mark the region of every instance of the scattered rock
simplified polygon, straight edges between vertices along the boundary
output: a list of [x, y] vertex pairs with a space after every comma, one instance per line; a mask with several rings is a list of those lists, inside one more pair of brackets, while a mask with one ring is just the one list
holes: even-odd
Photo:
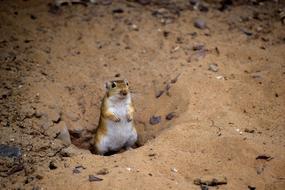
[[11, 62], [15, 60], [16, 60], [16, 54], [13, 52], [9, 52], [1, 51], [0, 54], [0, 63], [6, 63]]
[[204, 20], [200, 18], [196, 19], [194, 22], [194, 26], [199, 29], [203, 29], [207, 28], [206, 22]]
[[71, 140], [69, 132], [66, 125], [64, 121], [61, 122], [54, 127], [57, 127], [59, 129], [59, 133], [57, 134], [56, 138], [61, 140], [65, 145], [69, 145], [71, 144]]
[[201, 190], [208, 190], [209, 189], [207, 185], [200, 185]]
[[153, 157], [157, 155], [156, 153], [152, 153], [148, 155], [149, 157]]
[[[54, 5], [58, 7], [62, 6], [64, 4], [72, 5], [73, 4], [81, 4], [85, 6], [87, 6], [87, 1], [79, 0], [55, 0]], [[89, 1], [93, 2], [93, 0], [91, 0]]]
[[36, 118], [40, 118], [45, 115], [43, 112], [36, 110], [34, 115], [35, 115]]
[[256, 158], [256, 160], [264, 160], [269, 161], [273, 159], [274, 158], [269, 155], [265, 154], [260, 154], [262, 155], [258, 155]]
[[208, 12], [209, 10], [208, 6], [206, 4], [202, 3], [200, 3], [198, 7], [199, 11], [204, 12]]
[[170, 83], [175, 84], [180, 76], [181, 74], [180, 72], [175, 78], [171, 79]]
[[64, 157], [70, 157], [78, 155], [87, 154], [91, 154], [89, 150], [85, 150], [77, 148], [75, 145], [71, 144], [70, 146], [61, 150], [60, 154]]
[[48, 5], [49, 7], [48, 12], [54, 14], [56, 14], [60, 12], [60, 8], [56, 5], [52, 3], [49, 3]]
[[93, 175], [89, 175], [89, 181], [92, 182], [97, 181], [101, 181], [104, 180], [100, 178]]
[[254, 133], [255, 131], [256, 130], [252, 129], [245, 128], [244, 132], [249, 133]]
[[97, 172], [95, 173], [98, 175], [105, 175], [109, 173], [109, 170], [107, 168], [103, 168]]
[[209, 63], [208, 70], [215, 72], [217, 72], [219, 69], [217, 64], [213, 63], [211, 63], [210, 65]]
[[108, 5], [112, 4], [112, 0], [102, 0], [101, 3], [103, 5]]
[[194, 184], [197, 185], [215, 186], [227, 184], [227, 178], [223, 176], [220, 176], [216, 177], [208, 177], [198, 178], [194, 179]]
[[77, 168], [75, 168], [72, 170], [73, 174], [76, 174], [81, 173], [81, 170]]
[[241, 29], [242, 32], [248, 36], [252, 36], [253, 34], [254, 33], [246, 29]]
[[12, 90], [11, 89], [3, 88], [4, 89], [0, 89], [0, 99], [4, 99], [8, 97], [9, 96], [11, 96], [12, 92]]
[[231, 0], [222, 0], [221, 2], [220, 0], [220, 5], [221, 5], [219, 9], [221, 11], [223, 11], [227, 9], [231, 6], [233, 5], [233, 1]]
[[49, 168], [50, 170], [54, 170], [58, 168], [55, 162], [53, 161], [52, 160], [49, 164]]
[[140, 3], [142, 5], [146, 5], [151, 3], [151, 0], [137, 0], [139, 4]]
[[112, 12], [112, 13], [116, 14], [120, 14], [125, 12], [124, 11], [122, 8], [115, 8], [117, 9], [113, 9]]
[[279, 96], [279, 94], [277, 93], [275, 93], [275, 97], [278, 98]]
[[30, 17], [32, 20], [36, 20], [37, 18], [35, 15], [31, 14]]
[[135, 31], [139, 31], [139, 29], [137, 25], [136, 24], [132, 24], [131, 27], [131, 29]]
[[195, 53], [191, 55], [190, 56], [187, 61], [188, 62], [192, 62], [192, 60], [198, 61], [205, 57], [206, 55], [206, 50], [202, 49], [203, 50], [195, 51]]
[[163, 31], [163, 35], [166, 39], [169, 35], [171, 33], [168, 31]]
[[176, 116], [175, 113], [176, 112], [169, 112], [171, 113], [167, 114], [165, 118], [167, 119], [165, 120], [171, 120]]
[[83, 166], [81, 165], [77, 166], [73, 169], [73, 174], [76, 174], [81, 173], [82, 168], [83, 169], [87, 169]]
[[177, 18], [177, 14], [173, 14], [171, 11], [165, 8], [161, 8], [152, 12], [152, 16], [157, 17], [163, 25], [164, 24], [169, 24], [173, 22], [175, 18], [176, 19]]
[[194, 51], [198, 51], [203, 50], [205, 49], [205, 45], [200, 43], [195, 43], [197, 44], [194, 44], [192, 48]]
[[158, 98], [164, 94], [164, 90], [161, 90], [157, 92], [155, 96], [157, 97], [155, 98]]
[[11, 168], [7, 173], [7, 175], [11, 175], [18, 172], [23, 170], [24, 169], [25, 169], [24, 165], [21, 163], [20, 163], [16, 165]]
[[155, 125], [159, 123], [160, 123], [161, 119], [161, 116], [151, 116], [149, 122], [151, 125]]
[[171, 171], [177, 173], [179, 171], [175, 168], [171, 168]]
[[249, 185], [248, 184], [248, 189], [251, 190], [256, 190], [256, 187]]
[[3, 157], [14, 157], [18, 158], [20, 157], [22, 153], [21, 154], [21, 149], [17, 147], [7, 145], [3, 144], [0, 144], [0, 156]]

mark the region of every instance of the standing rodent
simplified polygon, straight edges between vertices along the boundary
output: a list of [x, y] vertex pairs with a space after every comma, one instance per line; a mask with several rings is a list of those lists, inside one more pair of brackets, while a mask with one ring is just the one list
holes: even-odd
[[106, 83], [106, 87], [107, 91], [102, 101], [100, 118], [98, 128], [97, 128], [93, 142], [93, 145], [97, 154], [103, 155], [108, 152], [113, 151], [118, 151], [122, 148], [129, 148], [134, 145], [137, 140], [137, 133], [135, 127], [134, 128], [133, 115], [134, 109], [132, 104], [128, 81], [126, 80], [114, 80]]

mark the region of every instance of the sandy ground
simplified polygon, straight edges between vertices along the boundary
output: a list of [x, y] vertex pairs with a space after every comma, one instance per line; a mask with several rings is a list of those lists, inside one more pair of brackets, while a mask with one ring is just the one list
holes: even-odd
[[[12, 0], [0, 2], [0, 135], [0, 144], [10, 145], [21, 149], [21, 156], [17, 158], [0, 157], [0, 189], [205, 189], [234, 189], [281, 190], [285, 189], [285, 27], [281, 21], [285, 3], [264, 2], [259, 4], [245, 3], [237, 3], [220, 12], [216, 3], [208, 5], [208, 12], [196, 10], [185, 1], [170, 3], [163, 1], [144, 6], [134, 2], [117, 1], [107, 5], [97, 4], [62, 6], [59, 10], [51, 9], [45, 0]], [[133, 94], [133, 100], [136, 108], [135, 117], [136, 126], [139, 133], [138, 148], [109, 156], [100, 156], [92, 154], [88, 151], [90, 140], [97, 126], [101, 99], [105, 93], [104, 82], [119, 78], [128, 78]], [[202, 179], [209, 178], [226, 179], [226, 184], [214, 186], [200, 186], [193, 183], [196, 178]], [[151, 116], [161, 116], [161, 122], [152, 126], [149, 121]], [[193, 24], [198, 18], [206, 23], [205, 28], [199, 29]], [[103, 180], [90, 182], [89, 175], [93, 175]], [[170, 120], [165, 119], [169, 113], [173, 113], [174, 117]], [[73, 145], [68, 145], [68, 134], [70, 134]]]

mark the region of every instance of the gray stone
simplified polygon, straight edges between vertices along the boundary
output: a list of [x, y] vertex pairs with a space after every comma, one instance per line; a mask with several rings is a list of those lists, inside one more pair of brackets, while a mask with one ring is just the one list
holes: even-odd
[[213, 177], [209, 176], [204, 176], [206, 177], [198, 178], [194, 179], [194, 184], [197, 185], [201, 185], [214, 186], [223, 185], [227, 184], [227, 178], [224, 176], [217, 176]]
[[59, 133], [57, 137], [57, 139], [60, 139], [65, 145], [69, 145], [71, 144], [71, 140], [69, 132], [66, 125], [64, 121], [61, 121], [60, 123], [55, 126], [53, 126], [59, 129]]
[[3, 157], [17, 157], [17, 158], [21, 156], [21, 149], [17, 147], [7, 145], [3, 144], [0, 144], [0, 156]]
[[90, 182], [97, 181], [101, 181], [104, 180], [100, 178], [93, 175], [89, 175], [89, 180]]
[[199, 18], [194, 21], [194, 26], [199, 29], [203, 29], [207, 28], [206, 22], [202, 19]]
[[208, 70], [215, 72], [217, 72], [219, 69], [217, 64], [213, 63], [209, 64]]
[[160, 123], [161, 119], [161, 116], [152, 116], [149, 121], [149, 122], [151, 125], [155, 125], [159, 123]]

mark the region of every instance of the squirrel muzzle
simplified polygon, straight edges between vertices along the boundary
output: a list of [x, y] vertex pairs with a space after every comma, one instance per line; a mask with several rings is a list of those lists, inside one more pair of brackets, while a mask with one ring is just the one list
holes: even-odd
[[128, 92], [127, 90], [121, 90], [120, 93], [120, 95], [125, 96], [129, 93]]

